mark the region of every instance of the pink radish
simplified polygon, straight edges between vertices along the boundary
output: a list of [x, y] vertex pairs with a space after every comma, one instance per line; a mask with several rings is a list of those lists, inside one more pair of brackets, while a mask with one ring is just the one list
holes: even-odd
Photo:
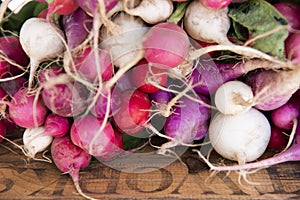
[[62, 137], [68, 134], [72, 123], [71, 119], [69, 118], [64, 117], [51, 113], [46, 117], [44, 125], [44, 130], [45, 128], [44, 134], [49, 135], [55, 137]]

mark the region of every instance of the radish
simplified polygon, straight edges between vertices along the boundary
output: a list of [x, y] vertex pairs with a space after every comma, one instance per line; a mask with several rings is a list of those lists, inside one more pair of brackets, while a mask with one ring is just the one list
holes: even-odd
[[114, 123], [120, 131], [122, 133], [132, 135], [136, 134], [140, 131], [145, 127], [150, 114], [151, 103], [148, 96], [144, 93], [136, 89], [137, 90], [130, 90], [124, 91], [121, 95], [121, 104], [119, 110], [113, 116]]
[[44, 133], [45, 135], [49, 135], [53, 137], [62, 137], [69, 133], [70, 128], [72, 123], [70, 118], [63, 117], [52, 113], [46, 117], [44, 125]]
[[48, 10], [47, 19], [50, 20], [50, 16], [54, 14], [55, 13], [62, 15], [67, 15], [73, 13], [79, 6], [76, 0], [48, 0], [46, 1], [48, 4]]
[[200, 152], [201, 151], [197, 151], [198, 155], [208, 164], [211, 170], [220, 171], [236, 171], [241, 170], [258, 169], [265, 168], [278, 164], [291, 161], [299, 161], [300, 159], [299, 154], [300, 156], [299, 149], [299, 141], [300, 137], [299, 126], [297, 126], [297, 128], [295, 136], [293, 145], [291, 146], [286, 150], [272, 157], [258, 161], [250, 163], [242, 164], [243, 165], [223, 166], [215, 166], [210, 163]]
[[299, 64], [300, 62], [300, 34], [299, 32], [295, 32], [297, 33], [290, 34], [286, 40], [285, 41], [285, 45], [286, 57], [292, 61], [292, 63], [297, 64]]
[[23, 135], [23, 139], [24, 149], [26, 153], [26, 156], [29, 156], [29, 158], [35, 158], [35, 157], [37, 153], [45, 151], [47, 148], [51, 143], [53, 139], [53, 137], [49, 135], [45, 135], [45, 129], [42, 125], [41, 127], [32, 128], [28, 128], [24, 131]]
[[199, 0], [199, 2], [205, 6], [205, 7], [213, 9], [222, 9], [228, 6], [232, 1], [233, 0]]
[[52, 67], [42, 72], [40, 77], [40, 81], [42, 89], [42, 97], [45, 104], [53, 113], [65, 117], [71, 117], [76, 116], [84, 112], [87, 108], [88, 90], [81, 84], [76, 82], [65, 73], [62, 68], [56, 67]]
[[289, 101], [287, 103], [280, 107], [276, 109], [271, 111], [271, 119], [274, 124], [274, 125], [283, 130], [290, 130], [292, 129], [294, 124], [294, 121], [296, 118], [297, 120], [300, 115], [300, 113], [299, 106]]
[[150, 28], [150, 29], [145, 36], [145, 40], [143, 42], [143, 47], [145, 50], [145, 59], [151, 64], [157, 65], [163, 67], [170, 68], [174, 68], [181, 64], [185, 60], [189, 50], [189, 45], [190, 45], [188, 36], [184, 30], [176, 24], [168, 22], [163, 22], [157, 24]]
[[64, 173], [68, 173], [71, 177], [77, 190], [77, 192], [85, 198], [90, 199], [94, 199], [90, 197], [89, 197], [83, 193], [79, 185], [79, 171], [84, 168], [88, 166], [91, 160], [91, 156], [80, 148], [74, 145], [71, 140], [68, 136], [63, 137], [59, 138], [54, 138], [54, 139], [51, 146], [51, 154], [54, 162], [57, 167], [60, 171]]
[[[230, 44], [230, 43], [227, 37], [227, 33], [230, 27], [230, 20], [228, 16], [228, 7], [221, 9], [213, 9], [207, 8], [197, 0], [193, 0], [188, 6], [184, 18], [184, 27], [187, 33], [194, 39], [206, 42], [211, 43], [215, 42], [219, 44]], [[203, 28], [208, 27], [210, 28]]]
[[[91, 47], [87, 47], [79, 54], [81, 55], [75, 55], [78, 57], [74, 58], [75, 67], [78, 73], [90, 82], [92, 83], [99, 82], [99, 80], [104, 81], [106, 81], [112, 77], [114, 71], [114, 67], [113, 67], [111, 58], [108, 52], [104, 50], [98, 49], [97, 49], [95, 53]], [[99, 61], [98, 64], [95, 55], [97, 52]]]
[[16, 92], [23, 88], [27, 86], [28, 80], [27, 78], [23, 77], [17, 77], [19, 78], [15, 78], [12, 80], [5, 81], [0, 84], [2, 88], [6, 91], [7, 94], [11, 96], [15, 95]]
[[123, 8], [126, 13], [133, 16], [137, 16], [141, 18], [147, 23], [152, 24], [156, 24], [160, 22], [162, 22], [168, 19], [172, 13], [173, 11], [173, 4], [171, 0], [146, 0], [140, 1], [138, 5], [134, 7], [132, 7], [134, 3], [134, 0], [124, 0], [123, 3]]
[[48, 23], [45, 19], [41, 18], [28, 18], [23, 24], [20, 31], [20, 42], [24, 50], [30, 59], [30, 68], [29, 81], [28, 88], [32, 88], [33, 83], [36, 70], [41, 62], [55, 58], [59, 56], [63, 52], [65, 48], [62, 40], [64, 39], [63, 32], [54, 24]]
[[95, 117], [91, 115], [87, 115], [76, 118], [71, 127], [70, 134], [71, 139], [73, 143], [87, 152], [91, 155], [96, 156], [105, 156], [111, 153], [115, 147], [116, 142], [117, 142], [115, 133], [113, 128], [110, 122], [106, 122], [106, 123], [102, 120]]
[[248, 162], [253, 161], [260, 157], [265, 151], [269, 142], [271, 133], [271, 127], [266, 117], [259, 111], [253, 108], [249, 109], [251, 110], [235, 115], [225, 115], [221, 113], [217, 113], [214, 117], [210, 123], [209, 128], [209, 138], [213, 148], [223, 157], [232, 160], [237, 161], [241, 164]]
[[116, 29], [111, 30], [106, 27], [101, 28], [100, 38], [101, 40], [100, 47], [109, 51], [110, 55], [111, 53], [113, 63], [116, 67], [121, 68], [129, 64], [129, 69], [140, 60], [142, 59], [143, 55], [142, 41], [145, 34], [148, 30], [145, 24], [140, 18], [134, 17], [122, 12], [113, 18], [112, 21], [115, 25]]
[[271, 135], [270, 140], [267, 147], [270, 149], [274, 149], [278, 151], [281, 151], [287, 146], [289, 138], [281, 129], [273, 125], [271, 128]]
[[288, 102], [288, 101], [292, 96], [298, 89], [300, 84], [299, 82], [298, 75], [300, 72], [300, 68], [295, 68], [294, 70], [286, 71], [280, 70], [282, 71], [265, 70], [259, 71], [255, 73], [249, 74], [247, 77], [247, 84], [251, 87], [254, 94], [255, 98], [254, 106], [258, 109], [268, 111], [276, 109]]
[[294, 3], [290, 2], [279, 2], [272, 5], [287, 19], [289, 26], [290, 32], [295, 30], [299, 30], [300, 28], [300, 19], [299, 21], [300, 15], [300, 6]]
[[221, 85], [217, 90], [214, 97], [216, 106], [218, 110], [222, 113], [226, 115], [233, 115], [244, 112], [248, 111], [252, 106], [254, 102], [254, 96], [251, 87], [244, 83], [240, 81], [228, 81]]
[[16, 93], [15, 94], [11, 100], [8, 105], [9, 107], [9, 116], [11, 120], [19, 126], [23, 127], [24, 128], [33, 128], [41, 126], [44, 122], [48, 112], [48, 110], [45, 105], [41, 98], [39, 94], [33, 93], [29, 93], [27, 89], [23, 88], [24, 89], [21, 89]]
[[80, 8], [68, 15], [63, 15], [62, 20], [63, 29], [66, 35], [66, 39], [68, 46], [71, 50], [79, 46], [80, 45], [87, 39], [88, 35], [92, 28], [92, 18], [88, 15], [87, 15], [85, 11]]
[[[93, 16], [93, 14], [95, 11], [99, 6], [99, 1], [97, 0], [88, 0], [90, 1], [82, 0], [77, 0], [77, 2], [82, 9], [91, 16]], [[115, 7], [117, 5], [118, 1], [119, 0], [103, 0], [103, 2], [105, 6], [106, 11], [108, 11]]]
[[151, 80], [162, 86], [166, 85], [168, 79], [168, 75], [166, 74], [166, 70], [155, 66], [156, 65], [153, 66], [143, 59], [144, 60], [142, 60], [136, 64], [132, 71], [131, 76], [132, 74], [132, 80], [136, 87], [143, 92], [148, 93], [153, 93], [160, 90], [147, 80]]
[[[164, 126], [164, 133], [171, 138], [171, 141], [166, 143], [161, 146], [162, 149], [167, 148], [173, 147], [173, 146], [189, 144], [195, 140], [199, 140], [203, 138], [206, 134], [208, 129], [208, 125], [211, 114], [211, 110], [205, 106], [204, 106], [199, 103], [189, 99], [185, 97], [183, 97], [178, 100], [178, 104], [174, 106], [172, 115], [168, 116]], [[198, 96], [203, 102], [209, 103], [208, 99], [202, 96]]]

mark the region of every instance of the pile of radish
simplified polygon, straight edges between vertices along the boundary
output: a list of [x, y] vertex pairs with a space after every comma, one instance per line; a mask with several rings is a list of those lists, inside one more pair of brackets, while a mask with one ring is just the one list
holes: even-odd
[[[87, 166], [94, 157], [101, 162], [109, 162], [125, 154], [133, 153], [142, 148], [153, 137], [163, 138], [161, 146], [155, 146], [158, 153], [163, 154], [180, 146], [191, 147], [207, 164], [212, 170], [221, 171], [256, 169], [288, 161], [299, 161], [300, 155], [298, 120], [300, 116], [300, 15], [300, 6], [293, 2], [272, 0], [99, 0], [38, 0], [30, 2], [35, 14], [23, 18], [19, 27], [14, 27], [6, 21], [20, 15], [1, 5], [2, 16], [1, 21], [0, 54], [0, 106], [1, 110], [0, 131], [0, 141], [7, 141], [18, 147], [31, 160], [53, 162], [62, 172], [70, 174], [79, 193], [85, 197], [91, 199], [80, 191], [78, 174], [80, 170]], [[220, 166], [216, 163], [212, 163], [200, 151], [201, 143], [206, 137], [213, 148], [220, 156], [236, 162], [236, 165]], [[141, 137], [141, 143], [134, 148], [127, 149], [124, 138], [129, 137]], [[268, 150], [274, 151], [278, 154], [265, 160], [259, 158]], [[22, 143], [13, 141], [12, 132], [22, 132]], [[164, 121], [162, 128], [157, 126], [157, 119]], [[44, 155], [47, 149], [52, 153], [50, 159]], [[261, 19], [267, 20], [267, 24], [263, 25]]]

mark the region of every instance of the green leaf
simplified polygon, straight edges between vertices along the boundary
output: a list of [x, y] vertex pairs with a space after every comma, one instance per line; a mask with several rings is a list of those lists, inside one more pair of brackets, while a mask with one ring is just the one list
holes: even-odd
[[[248, 29], [250, 36], [254, 37], [283, 26], [287, 25], [288, 23], [284, 16], [281, 15], [272, 5], [267, 2], [263, 0], [251, 0], [246, 2], [245, 2], [236, 7], [231, 8], [228, 15], [234, 22]], [[284, 42], [288, 35], [288, 29], [281, 29], [270, 35], [254, 41], [253, 48], [255, 48], [271, 55], [276, 56], [281, 59], [285, 58], [284, 51]], [[236, 33], [240, 30], [235, 30], [236, 35], [242, 35]]]
[[177, 24], [183, 17], [185, 13], [187, 7], [189, 3], [189, 1], [185, 1], [187, 2], [182, 2], [178, 3], [176, 9], [170, 17], [169, 16], [168, 22], [171, 22]]

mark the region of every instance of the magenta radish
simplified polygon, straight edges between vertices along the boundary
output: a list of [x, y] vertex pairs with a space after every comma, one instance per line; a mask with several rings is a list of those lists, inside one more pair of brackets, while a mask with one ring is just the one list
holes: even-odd
[[[91, 115], [86, 115], [81, 117], [76, 118], [71, 127], [70, 133], [71, 139], [73, 143], [87, 152], [91, 155], [96, 156], [104, 156], [110, 153], [113, 149], [115, 145], [116, 139], [115, 133], [113, 128], [109, 121], [105, 123], [104, 121], [95, 117]], [[101, 128], [103, 124], [103, 122], [105, 127]]]
[[33, 128], [41, 126], [44, 122], [48, 112], [48, 110], [43, 102], [41, 97], [37, 94], [28, 92], [28, 90], [24, 88], [25, 89], [21, 89], [17, 92], [15, 94], [11, 100], [8, 105], [9, 107], [9, 118], [15, 123], [19, 126], [23, 127], [24, 128]]
[[[123, 3], [123, 8], [126, 13], [133, 16], [137, 16], [141, 18], [147, 23], [152, 24], [156, 24], [160, 22], [166, 21], [171, 15], [173, 11], [173, 4], [171, 0], [144, 0], [140, 2], [137, 6], [134, 6], [134, 1], [130, 0], [124, 0]], [[131, 4], [132, 6], [129, 5]]]
[[228, 6], [232, 1], [233, 0], [199, 0], [201, 4], [203, 4], [205, 7], [213, 9], [222, 9]]
[[75, 48], [84, 42], [87, 38], [92, 28], [92, 18], [84, 11], [80, 8], [78, 8], [78, 9], [71, 13], [72, 14], [65, 15], [62, 17], [62, 21], [63, 29], [65, 33], [68, 46], [71, 50]]
[[94, 83], [98, 83], [99, 81], [99, 77], [101, 77], [100, 81], [106, 81], [112, 77], [114, 70], [114, 69], [111, 58], [108, 52], [104, 50], [98, 49], [97, 50], [98, 57], [99, 61], [97, 62], [95, 55], [95, 53], [91, 47], [87, 47], [81, 52], [79, 56], [74, 57], [75, 67], [78, 73], [90, 82]]
[[297, 5], [297, 4], [290, 2], [279, 2], [272, 5], [287, 19], [287, 20], [290, 27], [290, 31], [297, 30], [299, 30], [300, 28], [300, 6]]
[[21, 28], [20, 33], [20, 42], [23, 49], [30, 58], [30, 63], [29, 82], [28, 87], [32, 89], [35, 74], [36, 70], [41, 62], [48, 60], [53, 59], [59, 56], [63, 52], [65, 48], [63, 43], [64, 35], [62, 31], [54, 24], [48, 23], [45, 19], [41, 18], [30, 18], [24, 22]]
[[3, 82], [0, 84], [1, 86], [6, 92], [8, 94], [11, 96], [12, 96], [18, 91], [23, 88], [27, 86], [28, 80], [24, 77], [17, 77], [19, 78], [15, 78], [15, 79]]
[[[228, 12], [228, 7], [221, 9], [213, 9], [207, 8], [201, 3], [197, 0], [193, 0], [188, 6], [184, 18], [184, 27], [187, 33], [194, 39], [206, 42], [211, 43], [215, 42], [219, 44], [230, 44], [230, 43], [227, 37], [227, 33], [230, 27], [230, 20], [227, 14]], [[208, 26], [210, 28], [204, 28]]]
[[117, 67], [121, 68], [130, 64], [129, 68], [136, 64], [140, 60], [143, 58], [143, 53], [142, 42], [145, 34], [148, 30], [145, 23], [139, 18], [131, 16], [123, 12], [112, 18], [112, 22], [116, 25], [116, 29], [110, 30], [106, 27], [101, 28], [100, 38], [101, 40], [100, 47], [104, 49], [108, 50], [112, 58], [113, 64]]
[[[91, 16], [93, 16], [93, 14], [98, 7], [99, 7], [99, 3], [98, 0], [88, 0], [90, 1], [82, 0], [77, 0], [78, 5], [87, 13]], [[119, 0], [104, 0], [104, 4], [107, 12], [108, 11], [110, 10], [117, 5], [118, 1]]]
[[300, 115], [300, 111], [298, 105], [293, 104], [295, 103], [288, 102], [287, 103], [276, 109], [271, 111], [271, 118], [274, 125], [283, 130], [290, 130], [292, 129], [294, 124], [294, 120], [298, 119], [298, 118]]
[[88, 90], [81, 84], [76, 82], [64, 72], [63, 68], [57, 66], [53, 66], [53, 67], [45, 69], [40, 71], [40, 75], [38, 78], [40, 84], [42, 88], [42, 97], [45, 104], [53, 113], [65, 117], [71, 117], [76, 116], [84, 112], [87, 107], [87, 101], [89, 94]]
[[132, 77], [132, 80], [136, 87], [143, 92], [148, 93], [153, 93], [159, 90], [153, 83], [157, 84], [161, 86], [165, 86], [167, 82], [168, 78], [168, 76], [165, 69], [150, 65], [147, 61], [143, 60], [142, 60], [136, 64], [131, 73]]
[[120, 131], [122, 133], [124, 133], [132, 135], [136, 134], [145, 127], [150, 114], [151, 103], [148, 96], [144, 93], [136, 89], [137, 90], [128, 90], [123, 92], [121, 98], [121, 104], [119, 110], [113, 116], [114, 123]]
[[63, 117], [52, 113], [46, 117], [44, 124], [44, 129], [45, 129], [44, 133], [45, 135], [49, 135], [53, 137], [62, 137], [69, 133], [69, 132], [72, 122], [70, 118]]
[[77, 190], [79, 194], [83, 196], [84, 198], [91, 199], [91, 198], [84, 194], [80, 188], [79, 181], [79, 172], [82, 168], [83, 169], [89, 165], [91, 160], [91, 156], [80, 148], [74, 145], [71, 140], [68, 136], [63, 137], [59, 138], [54, 138], [54, 139], [51, 146], [51, 152], [52, 158], [56, 166], [60, 171], [64, 173], [68, 173], [71, 177]]
[[173, 95], [172, 93], [164, 90], [158, 90], [157, 92], [149, 94], [149, 97], [150, 99], [157, 107], [162, 109], [167, 106], [167, 105], [170, 101], [172, 99]]
[[23, 136], [23, 143], [26, 154], [29, 158], [35, 158], [37, 153], [42, 152], [46, 150], [49, 145], [50, 147], [51, 141], [52, 143], [53, 137], [50, 135], [46, 135], [45, 133], [45, 129], [42, 125], [41, 127], [32, 128], [28, 128], [24, 131]]
[[254, 96], [252, 90], [252, 88], [246, 84], [240, 81], [234, 80], [236, 81], [230, 81], [226, 82], [219, 87], [216, 92], [214, 98], [217, 109], [222, 113], [226, 115], [233, 115], [244, 112], [248, 111], [252, 106], [254, 102]]
[[275, 149], [273, 150], [281, 151], [287, 146], [289, 138], [286, 133], [285, 133], [279, 128], [273, 125], [271, 128], [271, 133], [270, 140], [267, 147], [270, 149]]
[[213, 118], [209, 126], [209, 137], [211, 144], [215, 151], [219, 153], [222, 157], [239, 162], [239, 164], [244, 164], [242, 163], [253, 161], [260, 157], [265, 151], [269, 142], [271, 133], [271, 127], [269, 122], [267, 118], [259, 111], [253, 108], [248, 111], [235, 115], [225, 115], [221, 113], [217, 113]]
[[300, 33], [298, 32], [296, 33], [290, 34], [286, 40], [285, 41], [285, 45], [286, 57], [292, 61], [292, 63], [298, 64], [299, 62], [300, 64]]
[[[208, 125], [211, 114], [211, 109], [204, 106], [199, 103], [189, 99], [185, 97], [178, 99], [178, 104], [174, 105], [173, 112], [167, 119], [164, 126], [164, 133], [168, 136], [174, 139], [162, 145], [162, 148], [169, 148], [173, 146], [188, 144], [192, 143], [193, 141], [202, 139], [206, 134], [208, 129]], [[203, 102], [209, 103], [208, 99], [202, 96], [198, 96]]]
[[150, 29], [145, 36], [145, 39], [143, 43], [143, 47], [145, 50], [145, 58], [150, 64], [152, 63], [156, 65], [160, 65], [167, 68], [173, 68], [179, 65], [185, 60], [189, 50], [189, 40], [188, 36], [184, 30], [176, 24], [167, 22], [162, 22], [164, 23], [159, 23], [150, 28]]

